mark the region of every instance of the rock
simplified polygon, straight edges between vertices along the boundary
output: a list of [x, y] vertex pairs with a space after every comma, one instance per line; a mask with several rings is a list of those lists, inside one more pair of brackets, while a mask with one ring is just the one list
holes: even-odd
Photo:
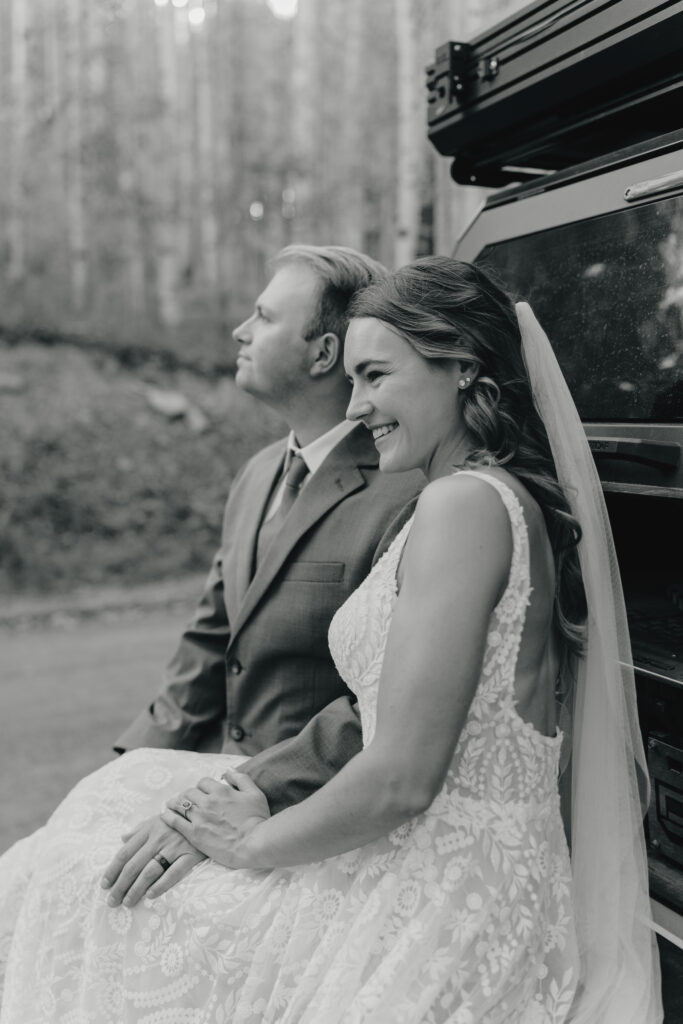
[[154, 410], [164, 415], [170, 419], [175, 419], [186, 415], [190, 404], [185, 395], [178, 391], [166, 390], [150, 387], [145, 390], [145, 396], [148, 403]]
[[20, 393], [24, 391], [26, 387], [26, 382], [24, 378], [17, 374], [8, 372], [0, 372], [0, 391], [12, 393]]
[[210, 421], [201, 409], [193, 403], [180, 391], [164, 390], [152, 387], [148, 387], [145, 392], [145, 396], [149, 405], [156, 411], [163, 414], [169, 419], [185, 418], [188, 428], [194, 433], [202, 433], [209, 427]]
[[188, 427], [194, 433], [203, 433], [209, 427], [210, 423], [208, 418], [199, 407], [190, 404], [186, 416]]

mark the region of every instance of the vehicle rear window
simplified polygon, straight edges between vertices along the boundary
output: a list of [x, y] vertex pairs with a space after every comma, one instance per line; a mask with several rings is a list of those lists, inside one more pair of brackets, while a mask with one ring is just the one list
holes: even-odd
[[675, 197], [493, 244], [484, 249], [477, 261], [494, 270], [503, 283], [520, 298], [529, 301], [549, 336], [584, 421], [632, 420], [662, 422], [683, 420], [683, 383], [680, 375], [683, 349], [683, 198]]

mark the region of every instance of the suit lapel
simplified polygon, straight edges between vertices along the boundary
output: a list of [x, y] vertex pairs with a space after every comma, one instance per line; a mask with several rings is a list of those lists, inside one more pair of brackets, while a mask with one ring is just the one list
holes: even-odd
[[279, 478], [287, 445], [284, 439], [282, 445], [275, 448], [259, 468], [259, 474], [254, 482], [249, 501], [242, 503], [235, 520], [233, 530], [234, 560], [234, 571], [228, 575], [225, 581], [227, 585], [226, 602], [230, 622], [239, 617], [239, 612], [251, 583], [259, 527], [275, 486]]
[[[233, 639], [253, 612], [296, 544], [317, 522], [348, 495], [365, 486], [365, 480], [359, 466], [377, 466], [378, 456], [370, 434], [362, 425], [347, 435], [333, 450], [310, 480], [300, 498], [296, 501], [281, 530], [258, 567], [244, 598], [232, 629]], [[255, 551], [256, 535], [254, 531], [249, 548], [251, 558]], [[262, 509], [257, 524], [262, 520]]]

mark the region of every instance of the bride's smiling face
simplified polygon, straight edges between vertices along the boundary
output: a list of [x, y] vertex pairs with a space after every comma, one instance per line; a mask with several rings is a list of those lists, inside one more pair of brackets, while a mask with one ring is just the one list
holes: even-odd
[[351, 321], [346, 335], [344, 360], [345, 370], [354, 390], [346, 414], [348, 419], [362, 422], [371, 430], [380, 458], [380, 470], [389, 473], [420, 468], [430, 480], [451, 472], [454, 465], [462, 462], [468, 449], [459, 405], [458, 382], [462, 377], [461, 364], [456, 361], [436, 364], [422, 357], [406, 340], [380, 320], [360, 317]]

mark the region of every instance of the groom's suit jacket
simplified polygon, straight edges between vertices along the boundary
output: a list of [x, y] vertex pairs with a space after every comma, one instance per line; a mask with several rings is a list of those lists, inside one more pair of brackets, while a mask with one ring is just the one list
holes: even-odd
[[[336, 672], [328, 649], [327, 634], [332, 615], [368, 573], [390, 523], [414, 497], [423, 482], [418, 473], [380, 475], [376, 449], [369, 433], [361, 424], [339, 442], [300, 493], [281, 530], [254, 571], [256, 545], [259, 527], [279, 478], [286, 449], [285, 439], [268, 446], [247, 462], [234, 481], [225, 509], [221, 542], [196, 613], [166, 671], [165, 686], [153, 704], [138, 717], [116, 742], [118, 751], [143, 746], [208, 750], [253, 755], [298, 734], [316, 714], [349, 692]], [[358, 729], [347, 699], [339, 703], [340, 716], [323, 714], [324, 730], [313, 737], [323, 776], [338, 765], [337, 752], [326, 748], [338, 742], [353, 749], [343, 752], [341, 763], [358, 750]], [[269, 774], [286, 776], [292, 765], [292, 743], [283, 745], [284, 758], [280, 772], [277, 756], [269, 760]], [[253, 773], [264, 789], [268, 781]], [[309, 750], [307, 772], [311, 771]]]

